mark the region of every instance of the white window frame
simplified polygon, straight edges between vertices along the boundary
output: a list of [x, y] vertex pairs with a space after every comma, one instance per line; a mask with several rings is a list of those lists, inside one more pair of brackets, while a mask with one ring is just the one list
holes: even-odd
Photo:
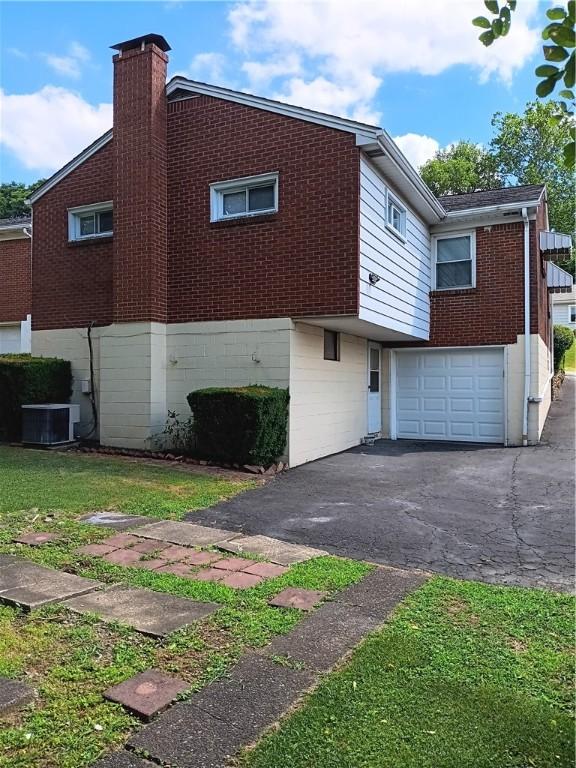
[[[569, 323], [576, 323], [576, 305], [573, 304], [568, 306], [568, 319]], [[574, 319], [572, 318], [572, 314], [573, 310], [575, 315]]]
[[[433, 279], [433, 290], [438, 291], [454, 291], [471, 289], [476, 287], [476, 235], [475, 230], [469, 230], [435, 235], [432, 236], [432, 251], [433, 267], [432, 271]], [[438, 287], [437, 282], [437, 245], [439, 240], [451, 239], [463, 237], [470, 237], [471, 275], [471, 284], [459, 286], [442, 287]], [[442, 262], [446, 264], [452, 262]]]
[[114, 230], [101, 233], [94, 233], [87, 235], [80, 235], [80, 217], [87, 214], [113, 211], [113, 201], [107, 201], [68, 209], [68, 238], [70, 242], [79, 241], [112, 236]]
[[[406, 227], [407, 211], [405, 207], [399, 202], [398, 198], [387, 189], [385, 204], [385, 217], [386, 227], [395, 235], [405, 242], [406, 239]], [[396, 208], [400, 215], [400, 229], [397, 229], [391, 222], [389, 216], [389, 209], [391, 205]]]
[[[224, 221], [242, 218], [273, 214], [278, 211], [278, 199], [279, 177], [278, 171], [269, 173], [212, 183], [210, 187], [210, 222]], [[272, 208], [255, 211], [249, 211], [233, 214], [225, 215], [223, 211], [223, 198], [225, 194], [248, 190], [263, 186], [269, 186], [272, 182], [274, 186], [274, 204]]]

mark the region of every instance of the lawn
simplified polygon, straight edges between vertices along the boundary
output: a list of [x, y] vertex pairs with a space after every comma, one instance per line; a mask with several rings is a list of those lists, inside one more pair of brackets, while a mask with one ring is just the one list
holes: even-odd
[[[129, 629], [74, 615], [60, 606], [50, 606], [26, 615], [10, 607], [0, 605], [0, 675], [26, 680], [39, 691], [36, 706], [0, 720], [0, 768], [85, 768], [102, 754], [122, 744], [140, 722], [118, 705], [102, 700], [104, 689], [152, 666], [187, 680], [193, 691], [222, 674], [248, 648], [265, 644], [276, 634], [287, 632], [301, 617], [298, 611], [272, 609], [266, 600], [285, 586], [299, 586], [334, 592], [360, 579], [369, 566], [328, 556], [293, 566], [286, 574], [242, 592], [214, 583], [197, 581], [135, 568], [125, 568], [74, 553], [75, 547], [104, 539], [111, 532], [77, 522], [79, 514], [99, 509], [112, 509], [163, 518], [180, 518], [188, 511], [212, 505], [255, 485], [252, 481], [243, 482], [124, 460], [0, 447], [0, 553], [16, 554], [47, 565], [110, 583], [121, 582], [222, 605], [220, 610], [202, 622], [157, 641]], [[60, 542], [35, 548], [14, 544], [11, 539], [20, 532], [41, 530], [59, 532]]]
[[574, 598], [542, 591], [488, 586], [437, 577], [427, 583], [398, 609], [391, 623], [365, 641], [346, 666], [326, 679], [300, 709], [240, 760], [242, 768], [407, 768], [567, 768], [574, 765], [574, 736], [572, 716], [574, 668], [573, 657]]
[[565, 353], [564, 364], [564, 370], [572, 373], [576, 373], [576, 340], [572, 345], [570, 349]]

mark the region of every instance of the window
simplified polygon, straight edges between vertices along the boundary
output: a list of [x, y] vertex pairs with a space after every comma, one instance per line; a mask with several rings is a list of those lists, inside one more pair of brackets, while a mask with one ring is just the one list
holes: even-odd
[[572, 323], [576, 323], [576, 305], [571, 305], [569, 308], [569, 322]]
[[113, 211], [111, 202], [107, 202], [68, 210], [69, 234], [69, 240], [73, 241], [113, 235]]
[[475, 287], [475, 233], [460, 234], [434, 238], [435, 272], [435, 290], [467, 288]]
[[336, 361], [340, 360], [340, 336], [339, 332], [328, 330], [324, 330], [324, 359], [327, 360]]
[[402, 237], [404, 238], [406, 234], [406, 211], [395, 199], [389, 192], [387, 198], [387, 223], [389, 227]]
[[272, 213], [278, 211], [278, 173], [274, 173], [223, 182], [219, 182], [211, 185], [211, 221], [216, 221]]

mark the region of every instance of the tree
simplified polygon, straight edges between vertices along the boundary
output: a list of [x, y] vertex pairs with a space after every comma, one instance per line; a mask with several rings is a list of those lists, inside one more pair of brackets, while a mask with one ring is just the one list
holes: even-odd
[[[549, 63], [538, 66], [534, 73], [542, 80], [536, 88], [536, 96], [543, 98], [553, 93], [559, 84], [561, 88], [558, 94], [557, 111], [554, 117], [559, 122], [569, 121], [571, 132], [563, 147], [564, 163], [572, 170], [576, 159], [576, 143], [574, 139], [574, 109], [576, 105], [576, 98], [573, 90], [576, 82], [576, 35], [575, 31], [576, 15], [576, 0], [568, 0], [565, 7], [555, 7], [547, 10], [546, 14], [550, 22], [542, 30], [542, 38], [547, 44], [542, 47], [544, 58]], [[511, 24], [511, 14], [516, 10], [517, 0], [506, 0], [501, 7], [497, 0], [484, 0], [484, 5], [495, 18], [491, 19], [480, 16], [473, 19], [472, 24], [484, 30], [479, 36], [479, 40], [486, 46], [490, 46], [495, 40], [508, 34]]]
[[44, 181], [43, 179], [28, 185], [21, 182], [14, 182], [0, 184], [0, 218], [9, 218], [28, 215], [30, 212], [30, 207], [24, 202]]
[[497, 162], [490, 152], [481, 146], [469, 141], [460, 141], [444, 149], [437, 151], [434, 157], [423, 165], [419, 173], [435, 195], [459, 194], [500, 187], [503, 185], [502, 178], [498, 170]]

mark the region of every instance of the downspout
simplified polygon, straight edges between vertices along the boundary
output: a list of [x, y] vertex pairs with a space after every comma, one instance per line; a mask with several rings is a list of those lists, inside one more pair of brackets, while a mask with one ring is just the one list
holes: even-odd
[[522, 207], [522, 217], [524, 224], [524, 362], [525, 366], [524, 381], [523, 415], [522, 446], [528, 446], [528, 408], [531, 386], [531, 365], [530, 320], [530, 238], [528, 211], [526, 207]]

